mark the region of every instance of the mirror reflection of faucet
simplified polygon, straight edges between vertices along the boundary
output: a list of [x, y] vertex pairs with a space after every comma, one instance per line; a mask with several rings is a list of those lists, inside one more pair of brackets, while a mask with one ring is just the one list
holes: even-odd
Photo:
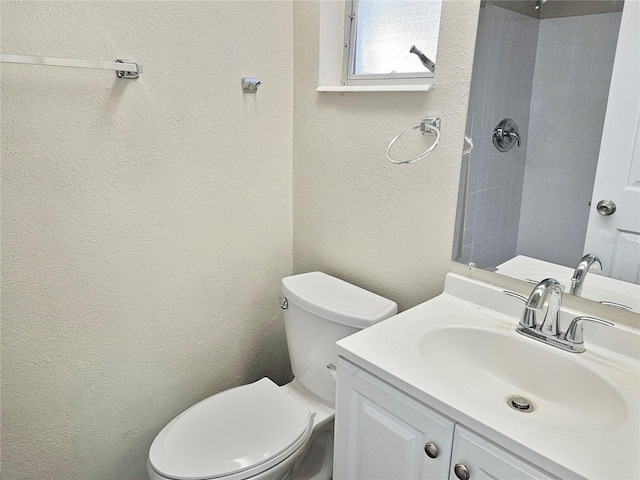
[[[496, 270], [498, 274], [510, 276], [534, 285], [538, 284], [541, 279], [551, 277], [559, 279], [566, 288], [565, 293], [595, 301], [611, 307], [636, 313], [640, 312], [640, 285], [633, 284], [609, 278], [599, 257], [592, 253], [587, 253], [577, 262], [575, 267], [559, 266], [540, 260], [520, 255], [498, 266]], [[595, 272], [587, 279], [587, 272]]]
[[591, 254], [586, 254], [581, 259], [575, 268], [573, 276], [571, 280], [571, 285], [570, 294], [577, 296], [581, 296], [584, 281], [588, 272], [594, 264], [597, 264], [597, 269], [601, 271], [603, 267], [601, 261], [598, 256]]

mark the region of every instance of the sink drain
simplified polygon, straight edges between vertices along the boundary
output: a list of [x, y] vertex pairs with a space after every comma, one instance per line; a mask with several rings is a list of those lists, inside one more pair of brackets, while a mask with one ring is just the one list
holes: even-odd
[[509, 406], [513, 409], [519, 412], [525, 413], [529, 413], [535, 410], [535, 406], [533, 402], [525, 397], [515, 395], [507, 398], [506, 401]]

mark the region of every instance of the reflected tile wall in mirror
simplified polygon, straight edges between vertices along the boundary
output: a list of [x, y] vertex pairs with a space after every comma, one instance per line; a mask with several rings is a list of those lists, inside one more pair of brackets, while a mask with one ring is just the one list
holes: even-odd
[[[582, 254], [609, 86], [621, 16], [621, 12], [542, 19], [534, 18], [491, 4], [481, 7], [466, 130], [477, 144], [470, 158], [464, 157], [452, 258], [465, 263], [474, 262], [479, 268], [492, 268], [520, 254], [563, 265], [573, 267]], [[520, 129], [522, 146], [501, 154], [491, 145], [494, 126], [504, 117], [513, 118]], [[462, 220], [462, 204], [468, 160], [469, 166], [463, 237], [460, 231]], [[458, 247], [462, 237], [463, 248]]]
[[[599, 152], [615, 51], [622, 13], [612, 13], [575, 16], [539, 20], [540, 26], [532, 95], [521, 212], [518, 235], [517, 253], [573, 268], [582, 255]], [[540, 200], [550, 203], [554, 207], [540, 211]]]
[[[474, 140], [475, 148], [471, 154], [468, 181], [467, 206], [465, 216], [464, 246], [462, 256], [458, 258], [462, 205], [462, 201], [458, 203], [454, 252], [454, 258], [465, 263], [473, 262], [480, 267], [494, 266], [515, 256], [525, 167], [525, 159], [539, 24], [538, 19], [517, 13], [488, 3], [480, 11], [477, 39], [467, 121], [467, 131]], [[519, 128], [523, 145], [519, 148], [515, 147], [505, 153], [498, 152], [492, 144], [492, 134], [496, 125], [505, 117], [513, 118]], [[462, 177], [466, 175], [468, 156], [463, 160]], [[464, 177], [460, 183], [459, 199], [464, 193]]]

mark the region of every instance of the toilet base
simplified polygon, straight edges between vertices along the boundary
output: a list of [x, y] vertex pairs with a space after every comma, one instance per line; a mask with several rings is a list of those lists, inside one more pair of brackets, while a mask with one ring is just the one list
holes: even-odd
[[334, 421], [332, 420], [313, 433], [305, 450], [301, 453], [300, 457], [295, 463], [289, 477], [286, 477], [282, 480], [331, 480], [333, 471], [334, 426]]

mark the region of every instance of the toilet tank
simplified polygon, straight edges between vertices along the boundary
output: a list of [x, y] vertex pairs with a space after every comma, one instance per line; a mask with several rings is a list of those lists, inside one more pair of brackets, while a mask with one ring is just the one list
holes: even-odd
[[309, 390], [332, 404], [335, 402], [335, 372], [326, 366], [337, 362], [336, 345], [338, 340], [396, 314], [398, 309], [396, 303], [373, 293], [321, 272], [311, 272], [287, 277], [282, 280], [282, 291], [287, 300], [287, 305], [284, 312], [286, 334], [292, 370], [297, 380]]

